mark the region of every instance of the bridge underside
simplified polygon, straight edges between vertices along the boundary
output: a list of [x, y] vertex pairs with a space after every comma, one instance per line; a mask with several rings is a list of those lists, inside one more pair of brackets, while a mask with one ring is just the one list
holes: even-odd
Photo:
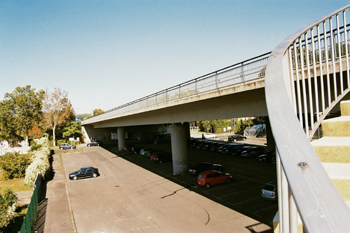
[[94, 128], [103, 128], [142, 125], [163, 124], [204, 120], [223, 119], [244, 117], [267, 116], [267, 112], [265, 100], [265, 95], [264, 88], [259, 88], [230, 95], [226, 95], [217, 97], [188, 103], [180, 104], [175, 106], [167, 107], [127, 116], [101, 122], [94, 123]]

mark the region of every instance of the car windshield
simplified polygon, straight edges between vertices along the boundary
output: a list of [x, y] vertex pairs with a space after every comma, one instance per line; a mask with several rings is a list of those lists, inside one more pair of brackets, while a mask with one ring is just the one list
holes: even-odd
[[270, 191], [274, 191], [275, 186], [274, 188], [274, 186], [270, 184], [266, 184], [263, 189], [266, 190]]
[[204, 175], [202, 173], [201, 175], [200, 173], [199, 178], [203, 179]]

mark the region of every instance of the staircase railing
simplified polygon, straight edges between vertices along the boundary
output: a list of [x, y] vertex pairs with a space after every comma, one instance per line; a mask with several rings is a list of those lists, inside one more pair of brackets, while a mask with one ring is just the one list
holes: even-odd
[[350, 232], [350, 211], [326, 172], [311, 145], [310, 140], [322, 121], [334, 107], [349, 91], [349, 29], [349, 5], [323, 18], [295, 33], [286, 39], [276, 47], [270, 56], [265, 75], [265, 89], [268, 112], [272, 129], [276, 143], [279, 198], [279, 232], [298, 232], [298, 217], [300, 216], [304, 232]]

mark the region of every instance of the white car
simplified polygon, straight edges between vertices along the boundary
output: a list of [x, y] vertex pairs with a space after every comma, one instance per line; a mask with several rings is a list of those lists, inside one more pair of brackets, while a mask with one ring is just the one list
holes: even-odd
[[217, 138], [217, 135], [216, 135], [212, 133], [203, 133], [202, 136], [203, 139], [213, 138]]

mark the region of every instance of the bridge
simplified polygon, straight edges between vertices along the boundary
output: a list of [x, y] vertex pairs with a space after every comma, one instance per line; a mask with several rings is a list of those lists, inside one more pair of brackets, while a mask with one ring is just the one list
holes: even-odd
[[[82, 122], [85, 133], [114, 128], [118, 130], [118, 146], [120, 150], [125, 143], [125, 127], [134, 125], [173, 124], [172, 139], [174, 175], [186, 170], [186, 152], [184, 139], [187, 137], [186, 126], [180, 122], [226, 118], [254, 116], [268, 116], [276, 145], [279, 206], [275, 231], [284, 232], [350, 232], [350, 211], [345, 201], [350, 201], [342, 189], [349, 190], [349, 160], [339, 161], [325, 161], [316, 153], [311, 141], [319, 129], [324, 130], [323, 135], [327, 135], [326, 129], [331, 122], [325, 119], [336, 111], [348, 112], [341, 101], [349, 99], [350, 84], [349, 43], [349, 5], [305, 27], [284, 40], [271, 52], [200, 77], [113, 109], [105, 113]], [[344, 167], [343, 179], [334, 180], [326, 167]], [[350, 136], [350, 134], [343, 135], [344, 124], [340, 123], [335, 131], [339, 134], [331, 135], [339, 141]], [[340, 189], [334, 184], [338, 182], [346, 184]]]

